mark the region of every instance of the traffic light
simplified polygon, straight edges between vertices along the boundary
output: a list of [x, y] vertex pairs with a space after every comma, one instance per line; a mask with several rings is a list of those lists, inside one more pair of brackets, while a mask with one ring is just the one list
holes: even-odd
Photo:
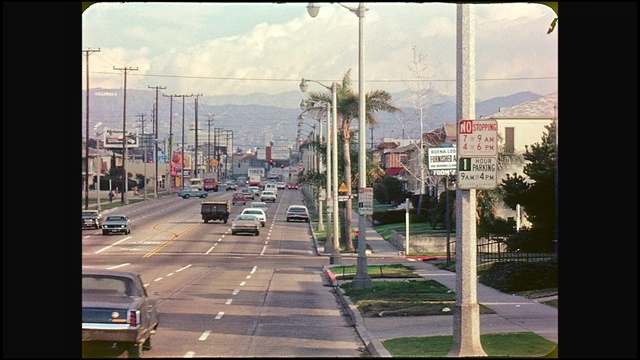
[[274, 160], [272, 159], [269, 160], [270, 165], [274, 165]]
[[281, 164], [280, 167], [283, 168], [286, 166], [283, 164]]

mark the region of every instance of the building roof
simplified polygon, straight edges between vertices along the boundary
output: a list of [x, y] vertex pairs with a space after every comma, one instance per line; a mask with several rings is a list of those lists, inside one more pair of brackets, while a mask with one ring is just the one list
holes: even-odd
[[394, 142], [382, 142], [377, 145], [377, 149], [390, 149], [397, 148], [398, 146], [398, 144]]
[[557, 111], [558, 99], [558, 93], [554, 92], [536, 100], [526, 102], [507, 108], [500, 108], [499, 112], [487, 116], [488, 118], [505, 119], [517, 119], [519, 118], [524, 119], [533, 118], [535, 119], [546, 118], [552, 119], [558, 115]]

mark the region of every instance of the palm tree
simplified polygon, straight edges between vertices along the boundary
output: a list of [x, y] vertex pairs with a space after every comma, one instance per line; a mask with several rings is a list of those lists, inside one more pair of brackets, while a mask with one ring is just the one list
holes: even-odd
[[[351, 68], [345, 74], [338, 88], [337, 95], [337, 112], [339, 127], [343, 144], [343, 159], [345, 184], [348, 190], [348, 195], [351, 195], [352, 183], [352, 178], [350, 150], [350, 143], [353, 132], [351, 126], [354, 120], [358, 119], [359, 105], [359, 94], [354, 91], [351, 86]], [[377, 123], [376, 112], [398, 113], [402, 110], [391, 103], [391, 94], [383, 90], [375, 90], [369, 92], [365, 95], [366, 107], [365, 105], [366, 119], [366, 123], [374, 127]], [[320, 119], [326, 110], [326, 103], [331, 103], [332, 93], [314, 92], [310, 92], [307, 100], [313, 106], [307, 111], [310, 116]], [[345, 246], [345, 251], [354, 251], [353, 241], [351, 237], [352, 207], [351, 200], [346, 202], [347, 210], [343, 237], [346, 241]], [[364, 136], [367, 134], [358, 134], [358, 136]]]

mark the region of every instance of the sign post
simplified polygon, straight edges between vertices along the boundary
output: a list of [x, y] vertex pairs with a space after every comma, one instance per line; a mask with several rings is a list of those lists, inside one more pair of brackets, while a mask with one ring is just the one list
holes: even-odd
[[457, 177], [457, 186], [461, 189], [493, 189], [497, 187], [497, 149], [498, 127], [496, 119], [482, 119], [480, 120], [460, 120], [458, 127], [458, 140], [457, 144], [458, 164], [456, 173]]
[[358, 203], [359, 213], [362, 215], [373, 215], [373, 188], [368, 187], [366, 188], [359, 188], [359, 194]]

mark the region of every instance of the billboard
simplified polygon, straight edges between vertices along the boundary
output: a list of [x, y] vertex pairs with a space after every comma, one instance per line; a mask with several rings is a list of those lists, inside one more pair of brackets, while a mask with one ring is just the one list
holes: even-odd
[[[104, 148], [123, 148], [123, 131], [105, 128], [103, 145], [104, 143]], [[139, 147], [139, 142], [138, 131], [136, 128], [134, 132], [128, 132], [126, 136], [127, 142], [127, 148], [135, 148]]]
[[271, 155], [270, 159], [277, 160], [289, 160], [290, 158], [290, 149], [287, 147], [273, 147], [272, 145], [271, 150]]

